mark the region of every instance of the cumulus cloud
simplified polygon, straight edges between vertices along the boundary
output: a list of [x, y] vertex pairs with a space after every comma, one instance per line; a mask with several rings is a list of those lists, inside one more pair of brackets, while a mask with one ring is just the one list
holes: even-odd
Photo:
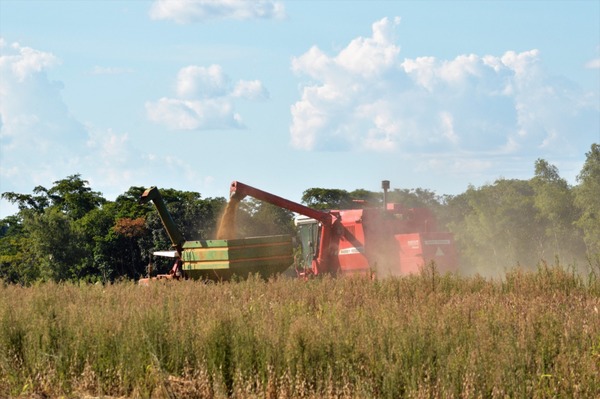
[[[195, 182], [202, 180], [195, 167], [179, 157], [171, 156], [168, 151], [160, 155], [148, 155], [135, 146], [129, 133], [82, 123], [72, 113], [62, 97], [63, 83], [49, 78], [53, 70], [61, 65], [61, 59], [54, 54], [15, 43], [10, 44], [0, 37], [0, 154], [0, 192], [31, 192], [32, 188], [39, 185], [50, 187], [53, 182], [78, 173], [107, 198], [115, 197], [128, 189], [132, 182], [152, 182], [159, 176], [181, 175]], [[240, 117], [232, 111], [232, 98], [260, 98], [266, 92], [260, 83], [241, 81], [232, 84], [218, 67], [183, 69], [175, 90], [185, 98], [170, 99], [164, 98], [148, 104], [149, 116], [163, 114], [157, 121], [180, 126], [185, 129], [199, 129], [209, 127], [241, 127]], [[16, 212], [16, 207], [0, 198], [0, 217]], [[99, 68], [94, 72], [109, 75], [130, 71]]]
[[239, 80], [235, 86], [232, 93], [232, 97], [253, 100], [267, 99], [270, 95], [264, 86], [259, 80], [255, 80], [249, 81]]
[[[17, 43], [9, 44], [0, 39], [0, 130], [0, 191], [29, 192], [37, 185], [48, 186], [53, 182], [79, 172], [97, 190], [109, 187], [121, 193], [129, 187], [124, 187], [133, 175], [140, 172], [135, 158], [140, 157], [139, 153], [132, 145], [127, 134], [114, 132], [110, 129], [98, 129], [82, 123], [73, 116], [62, 98], [63, 83], [48, 78], [49, 72], [61, 64], [61, 60], [54, 54], [24, 46]], [[3, 215], [17, 209], [3, 200], [1, 206]]]
[[0, 58], [0, 66], [4, 72], [21, 82], [48, 68], [59, 64], [60, 60], [53, 54], [33, 49], [33, 48], [22, 46], [18, 43], [14, 43], [9, 45], [2, 38], [0, 45], [3, 54]]
[[279, 1], [267, 0], [156, 0], [152, 5], [149, 12], [150, 17], [155, 20], [171, 20], [177, 23], [182, 24], [201, 22], [214, 19], [234, 19], [238, 20], [261, 19], [277, 19], [285, 17], [285, 12], [283, 4]]
[[181, 98], [201, 98], [222, 97], [226, 95], [230, 85], [228, 77], [223, 73], [222, 68], [218, 65], [212, 65], [208, 67], [192, 66], [185, 67], [180, 70], [177, 77], [177, 95]]
[[153, 122], [165, 125], [169, 129], [177, 130], [240, 129], [244, 127], [241, 116], [234, 111], [233, 101], [238, 98], [250, 100], [268, 99], [268, 92], [259, 80], [247, 81], [241, 80], [233, 84], [219, 65], [213, 65], [206, 67], [192, 65], [182, 68], [177, 75], [175, 98], [163, 97], [156, 101], [146, 101], [146, 111], [149, 119]]
[[[76, 173], [84, 172], [86, 168], [94, 167], [105, 158], [107, 165], [115, 165], [115, 160], [122, 159], [122, 154], [116, 154], [110, 147], [109, 143], [115, 140], [114, 134], [98, 135], [91, 141], [89, 128], [72, 116], [61, 95], [63, 84], [49, 79], [47, 72], [61, 63], [60, 59], [53, 54], [14, 43], [10, 45], [1, 40], [0, 71], [0, 119], [2, 123], [0, 127], [0, 149], [1, 153], [0, 178], [2, 191], [28, 191], [36, 185], [43, 185]], [[103, 140], [107, 140], [106, 144], [98, 144]]]
[[459, 154], [523, 154], [541, 149], [556, 153], [585, 152], [591, 138], [600, 128], [598, 93], [586, 93], [567, 79], [551, 77], [543, 70], [541, 53], [537, 49], [521, 52], [508, 51], [500, 55], [463, 54], [447, 61], [426, 55], [411, 59], [402, 57], [395, 31], [401, 19], [384, 18], [372, 24], [372, 36], [355, 38], [337, 53], [330, 56], [315, 46], [291, 60], [291, 68], [299, 77], [308, 77], [301, 88], [301, 98], [291, 106], [291, 143], [295, 148], [307, 150], [338, 150], [355, 149], [369, 151], [439, 154], [449, 151]]
[[585, 67], [589, 69], [600, 69], [600, 58], [596, 58], [589, 61], [585, 64]]
[[[61, 96], [62, 83], [48, 79], [46, 71], [60, 64], [59, 58], [50, 53], [34, 49], [15, 43], [9, 45], [3, 41], [0, 59], [0, 118], [2, 122], [0, 128], [0, 143], [2, 163], [0, 167], [0, 178], [9, 178], [16, 173], [20, 175], [48, 173], [73, 164], [80, 158], [77, 149], [85, 145], [87, 134], [85, 127], [70, 115], [69, 111]], [[40, 165], [36, 171], [29, 171], [29, 158], [33, 156]]]
[[174, 130], [197, 130], [214, 129], [239, 128], [243, 127], [240, 116], [232, 111], [232, 107], [230, 103], [222, 99], [211, 99], [191, 101], [179, 99], [162, 98], [155, 102], [146, 102], [146, 108], [149, 119], [153, 122], [157, 123], [161, 123]]

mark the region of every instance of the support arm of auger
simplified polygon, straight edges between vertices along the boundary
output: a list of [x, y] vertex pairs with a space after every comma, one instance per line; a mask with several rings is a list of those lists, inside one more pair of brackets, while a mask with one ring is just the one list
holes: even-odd
[[182, 249], [185, 239], [173, 220], [167, 209], [166, 205], [157, 187], [150, 187], [141, 195], [139, 202], [143, 204], [152, 201], [158, 212], [163, 225], [171, 241], [173, 246], [177, 250], [179, 258], [181, 257]]
[[313, 261], [312, 269], [314, 274], [319, 274], [325, 272], [332, 272], [331, 268], [332, 263], [330, 260], [330, 248], [334, 224], [339, 220], [328, 212], [319, 211], [261, 190], [237, 181], [232, 181], [230, 188], [230, 198], [234, 200], [241, 201], [244, 197], [249, 196], [254, 198], [291, 211], [314, 219], [320, 222], [320, 238], [318, 252], [316, 257]]

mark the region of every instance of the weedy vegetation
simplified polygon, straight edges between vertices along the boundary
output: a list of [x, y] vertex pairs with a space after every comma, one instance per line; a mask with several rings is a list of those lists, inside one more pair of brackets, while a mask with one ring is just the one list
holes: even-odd
[[585, 276], [562, 266], [541, 264], [536, 271], [510, 270], [499, 280], [438, 274], [432, 264], [419, 275], [373, 281], [362, 277], [332, 279], [327, 277], [305, 281], [281, 278], [264, 281], [256, 277], [245, 281], [209, 285], [193, 281], [158, 283], [145, 288], [128, 281], [107, 285], [48, 283], [31, 286], [0, 285], [0, 397], [53, 397], [228, 398], [503, 398], [598, 397], [600, 393], [600, 270], [596, 267]]

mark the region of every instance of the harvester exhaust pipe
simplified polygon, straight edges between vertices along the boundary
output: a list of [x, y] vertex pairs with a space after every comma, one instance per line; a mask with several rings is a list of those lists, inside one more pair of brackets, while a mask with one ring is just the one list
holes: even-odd
[[383, 191], [383, 209], [386, 210], [387, 208], [387, 192], [390, 187], [390, 181], [388, 180], [383, 180], [381, 183]]

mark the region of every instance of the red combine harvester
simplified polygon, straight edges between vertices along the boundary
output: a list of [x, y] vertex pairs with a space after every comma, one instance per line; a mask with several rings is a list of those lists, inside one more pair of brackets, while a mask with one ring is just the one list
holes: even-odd
[[384, 193], [384, 208], [370, 208], [341, 210], [319, 211], [244, 184], [235, 180], [230, 187], [230, 199], [238, 202], [248, 196], [294, 212], [302, 216], [295, 218], [302, 247], [302, 258], [298, 271], [302, 276], [317, 275], [327, 273], [335, 275], [354, 274], [375, 274], [378, 278], [394, 275], [404, 275], [419, 272], [424, 265], [433, 262], [441, 273], [456, 271], [458, 267], [458, 259], [452, 234], [448, 232], [438, 232], [436, 219], [430, 210], [423, 208], [406, 208], [398, 204], [388, 204], [386, 199], [390, 181], [381, 182]]

